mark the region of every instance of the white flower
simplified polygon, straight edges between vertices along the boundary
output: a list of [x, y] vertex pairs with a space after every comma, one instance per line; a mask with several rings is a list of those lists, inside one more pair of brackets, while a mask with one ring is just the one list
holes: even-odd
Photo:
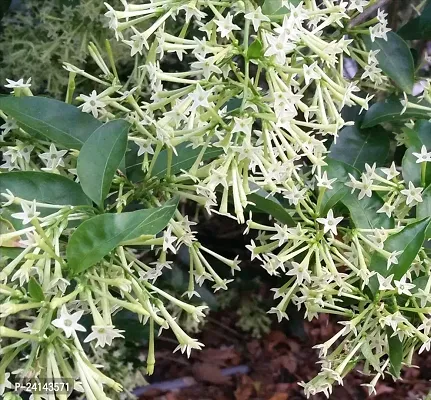
[[15, 213], [11, 215], [13, 218], [20, 219], [22, 220], [22, 224], [25, 225], [29, 223], [35, 218], [37, 218], [40, 214], [41, 213], [36, 211], [36, 202], [34, 199], [30, 206], [24, 201], [21, 202], [21, 207], [23, 211], [22, 213]]
[[317, 218], [316, 221], [324, 225], [324, 233], [326, 233], [329, 231], [336, 235], [337, 233], [337, 226], [343, 219], [343, 217], [340, 217], [334, 218], [332, 208], [328, 213], [326, 218]]
[[186, 353], [188, 358], [189, 358], [191, 354], [191, 350], [194, 349], [200, 350], [205, 346], [196, 339], [191, 338], [186, 342], [188, 343], [180, 344], [175, 348], [173, 352], [180, 350], [182, 354]]
[[212, 93], [212, 89], [208, 91], [206, 91], [202, 88], [200, 84], [198, 83], [195, 90], [187, 96], [193, 101], [191, 108], [192, 111], [194, 111], [199, 107], [209, 108], [210, 104], [208, 100], [209, 97]]
[[389, 217], [387, 218], [391, 218], [392, 214], [396, 207], [388, 203], [384, 203], [382, 207], [378, 210], [377, 209], [377, 213], [384, 213]]
[[389, 256], [387, 260], [387, 269], [389, 269], [391, 265], [395, 265], [398, 264], [398, 256], [404, 252], [402, 251], [393, 251]]
[[177, 239], [177, 237], [172, 235], [172, 227], [170, 224], [167, 229], [164, 231], [163, 236], [163, 251], [165, 252], [169, 249], [172, 253], [176, 254], [177, 249], [173, 246], [173, 244]]
[[11, 118], [7, 118], [5, 122], [5, 123], [0, 126], [0, 129], [3, 129], [2, 135], [1, 135], [3, 138], [10, 132], [15, 129], [17, 129], [19, 128], [15, 120]]
[[415, 285], [411, 283], [407, 283], [406, 280], [406, 276], [404, 276], [398, 281], [399, 280], [394, 280], [395, 285], [397, 289], [398, 294], [404, 294], [410, 296], [412, 296], [412, 294], [409, 290], [415, 288]]
[[25, 83], [23, 78], [22, 78], [17, 81], [9, 80], [11, 79], [7, 79], [5, 80], [9, 83], [5, 85], [4, 86], [4, 87], [9, 88], [30, 88], [31, 86], [31, 79], [33, 78], [29, 78]]
[[329, 189], [333, 189], [332, 184], [333, 183], [336, 181], [336, 178], [332, 179], [328, 179], [327, 174], [327, 172], [325, 171], [322, 176], [316, 175], [317, 182], [317, 186], [319, 187], [323, 187]]
[[92, 333], [88, 335], [84, 342], [86, 343], [96, 339], [97, 341], [95, 346], [98, 347], [98, 346], [103, 347], [107, 344], [108, 346], [112, 346], [112, 340], [116, 338], [125, 338], [121, 333], [125, 331], [116, 329], [113, 325], [92, 325]]
[[296, 276], [297, 282], [300, 286], [304, 280], [309, 283], [311, 282], [311, 278], [309, 273], [307, 267], [304, 266], [296, 262], [291, 263], [293, 267], [287, 273], [286, 271], [286, 275], [291, 276]]
[[379, 284], [379, 290], [394, 290], [394, 288], [391, 284], [392, 280], [394, 275], [392, 274], [386, 278], [381, 275], [378, 273], [377, 272], [377, 277]]
[[233, 20], [233, 16], [229, 13], [224, 17], [225, 18], [213, 20], [217, 26], [217, 32], [220, 32], [222, 38], [226, 37], [234, 30], [241, 30], [241, 28], [232, 22]]
[[407, 189], [401, 190], [401, 194], [405, 195], [407, 197], [406, 202], [407, 206], [411, 205], [413, 206], [423, 201], [421, 194], [423, 190], [424, 189], [420, 187], [416, 188], [415, 187], [412, 182], [409, 182], [409, 188]]
[[356, 10], [360, 12], [361, 13], [364, 11], [364, 7], [368, 6], [368, 5], [370, 1], [368, 0], [351, 0], [351, 1], [348, 7], [348, 10]]
[[12, 384], [9, 380], [10, 374], [8, 371], [7, 373], [3, 373], [3, 383], [0, 384], [0, 395], [3, 395], [5, 391], [6, 387], [8, 389], [13, 389], [13, 385]]
[[87, 96], [82, 94], [81, 93], [80, 98], [85, 102], [78, 107], [78, 108], [82, 108], [82, 111], [86, 113], [92, 113], [92, 115], [96, 118], [98, 117], [99, 113], [99, 109], [106, 107], [106, 104], [98, 99], [98, 95], [96, 91], [94, 89], [89, 96]]
[[59, 166], [63, 166], [64, 168], [64, 164], [63, 157], [67, 154], [67, 150], [57, 150], [56, 146], [52, 143], [50, 146], [49, 152], [47, 152], [39, 154], [39, 158], [41, 158], [45, 163], [47, 168], [50, 169], [54, 170], [55, 169]]
[[390, 168], [381, 168], [381, 171], [386, 175], [388, 180], [391, 180], [397, 176], [401, 174], [399, 173], [401, 172], [397, 171], [395, 163], [393, 161]]
[[424, 144], [421, 148], [421, 152], [419, 153], [411, 153], [417, 158], [416, 163], [431, 162], [431, 152], [427, 152], [426, 146]]
[[70, 338], [75, 331], [79, 331], [84, 332], [86, 331], [85, 327], [77, 323], [82, 318], [84, 311], [79, 311], [72, 314], [69, 314], [65, 305], [63, 305], [60, 312], [60, 317], [50, 322], [56, 327], [63, 330], [67, 338]]
[[288, 38], [284, 35], [286, 34], [282, 34], [278, 36], [271, 35], [267, 35], [266, 37], [269, 45], [265, 52], [265, 56], [268, 57], [275, 55], [277, 61], [280, 65], [284, 65], [286, 62], [286, 53], [290, 52], [295, 49], [296, 45], [288, 40]]
[[256, 10], [247, 14], [245, 14], [244, 18], [250, 20], [251, 20], [252, 23], [255, 31], [257, 32], [261, 23], [264, 22], [270, 22], [270, 20], [267, 16], [262, 13], [260, 5]]
[[242, 132], [246, 134], [248, 136], [250, 136], [252, 131], [253, 119], [252, 117], [244, 118], [245, 117], [242, 118], [234, 117], [235, 124], [234, 125], [231, 132], [234, 133], [238, 132]]

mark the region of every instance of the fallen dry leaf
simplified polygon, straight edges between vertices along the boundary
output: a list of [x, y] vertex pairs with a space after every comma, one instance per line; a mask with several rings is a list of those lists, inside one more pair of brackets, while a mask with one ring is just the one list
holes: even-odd
[[207, 363], [197, 363], [193, 365], [192, 370], [194, 376], [197, 380], [219, 385], [227, 384], [231, 384], [231, 378], [227, 376], [222, 375], [221, 369], [216, 365], [211, 364]]
[[245, 375], [241, 377], [241, 383], [235, 391], [235, 399], [238, 400], [249, 400], [253, 394], [254, 390], [253, 380], [249, 377]]
[[277, 393], [273, 395], [269, 400], [288, 400], [288, 394], [286, 393]]

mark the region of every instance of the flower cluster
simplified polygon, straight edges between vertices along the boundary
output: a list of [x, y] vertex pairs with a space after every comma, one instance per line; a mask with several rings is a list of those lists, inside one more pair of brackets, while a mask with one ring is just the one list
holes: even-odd
[[[41, 2], [37, 0], [14, 2], [14, 6], [6, 14], [2, 20], [2, 31], [0, 39], [0, 52], [2, 56], [0, 75], [0, 81], [3, 82], [8, 78], [18, 79], [22, 76], [33, 76], [33, 89], [36, 94], [46, 92], [50, 95], [59, 98], [64, 98], [66, 88], [68, 84], [68, 77], [63, 73], [62, 62], [70, 62], [82, 67], [89, 60], [87, 68], [91, 68], [91, 59], [92, 47], [96, 46], [102, 49], [106, 48], [106, 40], [110, 38], [106, 19], [103, 15], [104, 7], [103, 3], [95, 0]], [[130, 71], [134, 65], [128, 66], [130, 62], [126, 46], [118, 45], [115, 41], [111, 41], [120, 68]], [[78, 85], [84, 87], [86, 82], [82, 80]]]
[[[343, 115], [342, 109], [357, 108], [360, 114], [369, 109], [375, 90], [390, 90], [390, 83], [379, 63], [379, 51], [369, 51], [365, 42], [388, 39], [386, 14], [380, 9], [376, 18], [351, 27], [350, 21], [375, 1], [265, 1], [261, 7], [252, 0], [229, 2], [214, 0], [157, 0], [133, 5], [123, 0], [121, 10], [106, 3], [108, 23], [117, 40], [127, 45], [136, 63], [130, 79], [122, 83], [111, 56], [108, 63], [95, 45], [90, 53], [102, 74], [93, 74], [69, 62], [63, 66], [70, 73], [67, 99], [72, 100], [77, 77], [87, 78], [105, 89], [76, 97], [83, 115], [94, 121], [126, 120], [130, 127], [123, 167], [119, 158], [108, 196], [96, 207], [23, 198], [16, 184], [1, 193], [9, 231], [0, 235], [2, 245], [21, 250], [18, 255], [4, 255], [1, 273], [0, 337], [12, 341], [0, 349], [0, 386], [6, 379], [5, 371], [18, 353], [27, 353], [25, 367], [18, 373], [51, 378], [60, 375], [73, 379], [89, 399], [105, 399], [104, 386], [119, 391], [122, 387], [94, 366], [86, 355], [83, 342], [103, 348], [124, 337], [124, 331], [114, 325], [112, 316], [124, 309], [133, 313], [149, 328], [147, 370], [150, 375], [154, 370], [156, 330], [171, 329], [178, 342], [177, 350], [187, 354], [204, 346], [179, 326], [180, 314], [201, 323], [207, 308], [188, 301], [198, 295], [199, 287], [209, 281], [214, 291], [227, 289], [231, 280], [213, 266], [215, 260], [233, 274], [239, 270], [239, 260], [226, 258], [199, 242], [192, 218], [175, 209], [161, 234], [123, 234], [121, 223], [111, 225], [120, 239], [93, 263], [79, 257], [96, 235], [92, 229], [100, 218], [112, 221], [136, 206], [159, 207], [175, 196], [196, 203], [206, 214], [219, 214], [245, 225], [245, 234], [256, 234], [247, 249], [269, 274], [285, 277], [286, 283], [273, 291], [278, 304], [269, 311], [282, 321], [289, 303], [298, 306], [310, 320], [323, 313], [341, 317], [342, 330], [319, 347], [322, 369], [316, 378], [303, 384], [306, 394], [331, 393], [332, 386], [363, 360], [363, 372], [375, 375], [368, 387], [372, 393], [378, 380], [388, 373], [398, 377], [401, 366], [387, 357], [394, 345], [402, 348], [401, 359], [408, 365], [415, 351], [430, 350], [431, 260], [423, 243], [429, 235], [429, 169], [431, 145], [421, 134], [422, 124], [396, 127], [398, 143], [409, 145], [402, 175], [396, 165], [359, 154], [351, 164], [346, 163], [348, 148], [337, 158], [337, 148], [358, 126]], [[36, 170], [85, 184], [88, 176], [79, 164], [85, 148], [60, 145], [37, 135], [11, 111], [2, 110], [3, 176]], [[184, 301], [158, 286], [158, 277], [175, 266], [170, 258], [181, 250], [189, 263], [189, 282]], [[406, 115], [415, 110], [429, 116], [429, 82], [420, 103], [406, 96], [398, 105]], [[33, 316], [30, 325], [20, 330], [8, 328], [8, 317], [24, 312]], [[8, 82], [15, 98], [32, 96], [30, 81]], [[189, 68], [165, 72], [163, 63], [167, 56], [187, 61]], [[343, 66], [347, 58], [358, 63], [357, 80], [346, 79]], [[89, 230], [77, 257], [69, 248], [79, 240], [81, 226]], [[265, 223], [256, 217], [256, 208], [273, 215]], [[92, 322], [89, 328], [82, 323], [84, 313]], [[389, 154], [389, 140], [384, 156]]]

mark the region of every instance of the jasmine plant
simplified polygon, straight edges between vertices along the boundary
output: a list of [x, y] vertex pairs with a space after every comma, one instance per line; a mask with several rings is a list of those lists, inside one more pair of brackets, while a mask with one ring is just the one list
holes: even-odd
[[[322, 0], [287, 1], [159, 0], [132, 3], [122, 0], [122, 8], [106, 2], [106, 17], [114, 38], [127, 46], [134, 61], [133, 80], [121, 81], [114, 50], [92, 47], [91, 57], [101, 70], [96, 74], [72, 63], [63, 64], [69, 75], [66, 103], [32, 95], [30, 77], [7, 82], [12, 94], [0, 98], [3, 161], [0, 183], [4, 232], [0, 235], [2, 250], [0, 325], [0, 389], [11, 388], [10, 364], [20, 356], [21, 367], [12, 379], [66, 378], [89, 399], [107, 399], [106, 388], [121, 392], [122, 387], [93, 364], [87, 354], [86, 342], [103, 349], [123, 339], [124, 331], [113, 324], [113, 315], [122, 310], [133, 312], [148, 329], [147, 374], [153, 374], [157, 336], [164, 328], [172, 331], [178, 343], [177, 350], [188, 355], [204, 346], [178, 323], [177, 309], [200, 324], [207, 312], [206, 305], [193, 305], [198, 286], [209, 283], [214, 291], [226, 290], [240, 268], [239, 258], [229, 259], [198, 241], [194, 219], [177, 208], [179, 200], [196, 203], [200, 213], [218, 214], [244, 225], [244, 234], [255, 231], [256, 237], [246, 248], [268, 274], [283, 277], [285, 284], [273, 290], [277, 305], [267, 311], [279, 320], [288, 319], [287, 306], [294, 303], [310, 320], [323, 313], [338, 316], [341, 327], [334, 337], [318, 346], [321, 370], [313, 380], [301, 383], [307, 396], [322, 392], [329, 396], [335, 383], [340, 385], [348, 372], [362, 364], [362, 372], [371, 376], [368, 388], [372, 394], [378, 381], [388, 375], [399, 379], [402, 365], [411, 365], [414, 353], [430, 350], [431, 263], [427, 242], [430, 236], [430, 84], [425, 79], [420, 97], [411, 96], [415, 78], [413, 58], [405, 41], [388, 28], [387, 14], [379, 9], [376, 16], [354, 25], [355, 18], [378, 2]], [[158, 287], [158, 277], [174, 266], [170, 258], [182, 248], [189, 255], [189, 285], [181, 299]], [[165, 71], [163, 62], [167, 54], [188, 62], [186, 70]], [[103, 88], [75, 95], [75, 80], [79, 77]], [[347, 58], [358, 66], [354, 79], [347, 79], [343, 67]], [[31, 319], [25, 328], [9, 324], [11, 316]], [[212, 261], [218, 260], [233, 277], [225, 280]], [[393, 156], [397, 146], [406, 148], [401, 165]], [[85, 314], [93, 321], [89, 330], [80, 322]], [[257, 209], [270, 215], [266, 222], [256, 218]], [[69, 393], [57, 393], [58, 399], [66, 399]], [[174, 22], [183, 20], [179, 34]], [[37, 400], [45, 393], [32, 393]]]

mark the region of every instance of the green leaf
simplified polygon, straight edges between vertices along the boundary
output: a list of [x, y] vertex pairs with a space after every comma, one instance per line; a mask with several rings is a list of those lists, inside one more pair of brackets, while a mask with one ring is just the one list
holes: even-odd
[[359, 173], [356, 169], [345, 163], [328, 157], [324, 161], [328, 164], [322, 169], [327, 172], [328, 179], [337, 179], [332, 185], [332, 189], [326, 189], [319, 207], [319, 211], [320, 215], [324, 215], [340, 201], [352, 190], [344, 184], [350, 180], [348, 174], [349, 173], [356, 177], [354, 178], [359, 178]]
[[253, 192], [247, 196], [248, 200], [252, 202], [258, 209], [272, 216], [280, 222], [289, 226], [294, 226], [296, 225], [294, 221], [288, 212], [288, 210], [281, 205], [277, 199], [264, 190], [260, 188], [252, 182], [250, 182], [250, 188]]
[[283, 6], [283, 4], [282, 0], [265, 0], [262, 7], [262, 13], [266, 15], [275, 15], [278, 10]]
[[142, 235], [155, 235], [165, 228], [177, 208], [178, 202], [178, 198], [173, 198], [161, 207], [117, 214], [105, 214], [94, 217], [82, 223], [71, 236], [66, 249], [68, 264], [69, 268], [73, 274], [81, 273], [100, 261], [123, 241], [134, 239]]
[[377, 372], [381, 371], [379, 359], [372, 351], [370, 344], [366, 341], [364, 341], [361, 347], [361, 351], [363, 355], [365, 358], [369, 363]]
[[[430, 113], [425, 110], [411, 108], [407, 109], [405, 113], [402, 114], [403, 106], [400, 99], [395, 97], [391, 97], [382, 102], [378, 102], [372, 105], [366, 113], [362, 122], [361, 128], [369, 128], [385, 122], [403, 121], [416, 118], [430, 118]], [[423, 101], [418, 104], [427, 107], [431, 107], [429, 103]], [[408, 102], [417, 103], [417, 100], [410, 98]]]
[[392, 336], [394, 332], [392, 328], [388, 327], [386, 332], [389, 346], [390, 372], [392, 374], [399, 379], [401, 370], [403, 358], [403, 345], [397, 335]]
[[424, 144], [426, 148], [431, 149], [431, 123], [426, 120], [418, 120], [413, 128], [405, 128], [404, 132], [406, 133], [409, 140], [409, 145], [419, 147], [419, 148]]
[[[174, 175], [179, 173], [183, 170], [188, 171], [193, 165], [199, 155], [201, 148], [193, 149], [190, 145], [190, 143], [183, 143], [176, 147], [178, 155], [173, 154], [172, 157], [171, 174]], [[167, 150], [163, 150], [159, 154], [152, 171], [151, 175], [159, 178], [160, 179], [166, 177], [167, 171], [167, 166], [168, 154]], [[138, 182], [143, 180], [146, 175], [146, 173], [141, 170], [142, 158], [143, 157], [135, 158], [135, 162], [126, 168], [128, 178], [133, 182]], [[201, 161], [206, 161], [217, 157], [224, 152], [222, 148], [214, 147], [210, 147], [206, 149]]]
[[77, 164], [77, 173], [83, 190], [98, 206], [102, 208], [105, 199], [109, 192], [110, 187], [116, 171], [125, 154], [127, 143], [127, 136], [129, 128], [129, 124], [124, 120], [114, 120], [103, 125], [95, 131], [86, 142], [80, 151]]
[[[398, 257], [398, 264], [393, 264], [387, 269], [387, 259], [378, 252], [374, 252], [371, 258], [370, 265], [370, 271], [376, 271], [385, 278], [394, 273], [394, 279], [398, 280], [402, 278], [408, 270], [423, 245], [425, 238], [425, 233], [431, 221], [431, 217], [420, 220], [408, 225], [399, 232], [390, 236], [384, 243], [384, 249], [390, 253], [402, 250], [403, 252]], [[379, 286], [376, 275], [369, 280], [369, 286], [373, 294], [377, 292]]]
[[73, 106], [54, 99], [39, 97], [21, 97], [5, 96], [0, 98], [0, 109], [8, 115], [16, 120], [19, 126], [25, 130], [30, 134], [35, 135], [41, 134], [55, 143], [62, 145], [67, 148], [80, 149], [84, 143], [96, 129], [101, 126], [101, 122], [90, 115], [82, 112], [77, 108]]
[[420, 219], [426, 218], [430, 216], [431, 216], [431, 185], [430, 185], [423, 191], [422, 196], [423, 202], [419, 203], [416, 207], [416, 217]]
[[349, 210], [351, 219], [356, 227], [362, 229], [368, 229], [383, 228], [390, 229], [394, 227], [395, 223], [393, 218], [389, 218], [385, 213], [376, 213], [384, 204], [383, 199], [375, 193], [370, 197], [365, 196], [363, 199], [359, 200], [357, 196], [358, 192], [352, 194], [349, 192], [341, 201]]
[[[416, 218], [421, 219], [431, 216], [431, 185], [430, 185], [423, 191], [422, 196], [423, 201], [416, 206]], [[426, 238], [429, 239], [431, 238], [431, 226], [427, 228], [426, 234]]]
[[425, 175], [424, 180], [424, 185], [422, 184], [421, 173], [422, 163], [416, 163], [417, 159], [412, 153], [420, 153], [421, 146], [410, 146], [406, 151], [402, 161], [402, 172], [403, 178], [407, 185], [411, 182], [416, 186], [425, 186], [431, 183], [431, 169], [426, 165]]
[[20, 248], [12, 247], [0, 247], [0, 258], [5, 257], [3, 258], [10, 259], [14, 259], [18, 257], [24, 249]]
[[403, 26], [398, 32], [400, 36], [407, 40], [431, 39], [431, 2], [428, 1], [420, 16], [413, 19]]
[[364, 39], [367, 49], [371, 51], [380, 50], [376, 57], [379, 62], [379, 66], [383, 71], [400, 89], [409, 94], [411, 94], [414, 85], [415, 73], [414, 61], [409, 48], [405, 41], [394, 32], [388, 32], [387, 37], [387, 41], [381, 38], [376, 38], [373, 43], [368, 35]]
[[0, 173], [0, 184], [1, 192], [5, 192], [7, 188], [17, 197], [27, 200], [35, 200], [39, 202], [58, 205], [71, 205], [75, 206], [84, 205], [91, 205], [91, 201], [87, 197], [82, 190], [79, 184], [63, 176], [56, 174], [43, 172], [23, 171]]
[[249, 47], [247, 53], [247, 59], [258, 59], [262, 57], [264, 52], [263, 51], [263, 46], [260, 40], [258, 39], [256, 39]]
[[357, 126], [353, 125], [342, 129], [336, 142], [330, 146], [330, 154], [331, 158], [343, 162], [363, 171], [366, 163], [370, 165], [376, 162], [377, 166], [383, 166], [388, 156], [390, 149], [390, 141], [386, 131], [381, 128], [362, 130]]
[[388, 218], [386, 214], [376, 212], [385, 204], [378, 194], [374, 193], [370, 198], [366, 197], [360, 200], [358, 198], [358, 192], [351, 193], [351, 188], [345, 185], [346, 182], [350, 182], [349, 173], [358, 179], [361, 173], [355, 168], [341, 161], [328, 158], [324, 161], [328, 164], [323, 168], [327, 173], [329, 179], [337, 179], [332, 185], [333, 189], [326, 190], [319, 208], [320, 215], [324, 215], [340, 201], [349, 209], [351, 219], [357, 228], [371, 229], [384, 227], [389, 228], [394, 227], [394, 222], [392, 218]]
[[34, 277], [31, 277], [28, 284], [28, 290], [30, 294], [31, 297], [38, 302], [44, 301], [45, 297], [42, 289], [38, 282], [36, 281]]

